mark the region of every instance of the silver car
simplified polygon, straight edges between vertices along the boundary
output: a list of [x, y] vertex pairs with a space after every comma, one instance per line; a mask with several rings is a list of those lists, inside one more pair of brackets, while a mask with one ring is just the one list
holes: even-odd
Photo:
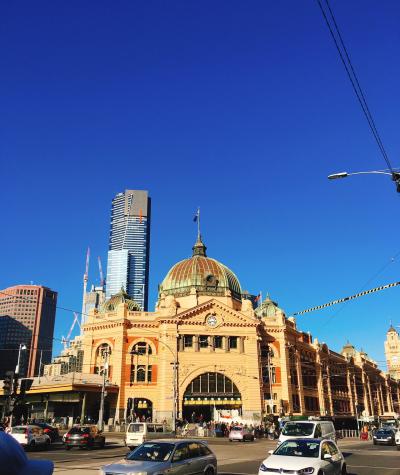
[[145, 442], [127, 455], [125, 459], [109, 465], [103, 466], [100, 471], [100, 475], [120, 475], [127, 474], [131, 475], [136, 474], [158, 475], [163, 473], [185, 475], [199, 474], [210, 475], [217, 475], [217, 460], [215, 455], [209, 448], [206, 443], [197, 440], [179, 439], [165, 439], [157, 441]]

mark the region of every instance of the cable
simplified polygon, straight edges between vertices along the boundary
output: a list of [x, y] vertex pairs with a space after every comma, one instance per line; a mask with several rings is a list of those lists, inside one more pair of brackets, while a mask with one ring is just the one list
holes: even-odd
[[[317, 0], [322, 13], [343, 64], [353, 88], [367, 121], [376, 142], [389, 169], [393, 175], [393, 169], [380, 136], [375, 124], [375, 122], [369, 108], [363, 91], [360, 84], [354, 67], [351, 61], [338, 26], [328, 0], [325, 1], [334, 24], [334, 28], [339, 39], [339, 42], [336, 37], [322, 4], [321, 0]], [[339, 45], [339, 44], [343, 47], [343, 53]], [[346, 64], [345, 56], [348, 62]]]

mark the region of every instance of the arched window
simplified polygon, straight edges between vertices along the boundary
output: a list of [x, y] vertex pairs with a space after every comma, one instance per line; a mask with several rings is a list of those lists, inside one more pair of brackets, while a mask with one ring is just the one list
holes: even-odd
[[147, 355], [151, 355], [152, 353], [152, 349], [150, 345], [146, 342], [138, 342], [133, 346], [132, 351], [134, 354]]
[[[95, 374], [102, 374], [105, 369], [110, 376], [111, 370], [110, 364], [112, 351], [111, 346], [107, 343], [102, 343], [97, 349], [95, 354], [94, 371]], [[107, 361], [107, 366], [106, 364]]]
[[185, 394], [188, 395], [215, 394], [219, 394], [223, 395], [227, 394], [232, 395], [240, 395], [238, 389], [232, 380], [223, 374], [216, 372], [204, 373], [199, 376], [192, 381], [187, 388]]
[[135, 384], [139, 384], [148, 383], [152, 382], [153, 376], [153, 368], [149, 358], [152, 353], [152, 349], [150, 344], [144, 341], [140, 341], [134, 345], [130, 352], [131, 358], [130, 385]]

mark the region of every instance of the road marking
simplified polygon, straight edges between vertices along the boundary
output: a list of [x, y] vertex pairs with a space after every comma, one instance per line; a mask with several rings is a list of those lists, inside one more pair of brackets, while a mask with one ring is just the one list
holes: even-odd
[[399, 471], [399, 469], [398, 467], [394, 468], [390, 467], [372, 466], [356, 465], [347, 465], [347, 468], [366, 468], [371, 469], [371, 468], [375, 469], [390, 470], [395, 470]]

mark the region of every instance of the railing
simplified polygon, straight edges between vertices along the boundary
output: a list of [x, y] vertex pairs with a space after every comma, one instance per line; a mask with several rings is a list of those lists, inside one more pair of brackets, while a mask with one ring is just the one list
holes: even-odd
[[337, 439], [348, 438], [359, 438], [360, 436], [359, 430], [342, 429], [337, 431], [336, 432]]

